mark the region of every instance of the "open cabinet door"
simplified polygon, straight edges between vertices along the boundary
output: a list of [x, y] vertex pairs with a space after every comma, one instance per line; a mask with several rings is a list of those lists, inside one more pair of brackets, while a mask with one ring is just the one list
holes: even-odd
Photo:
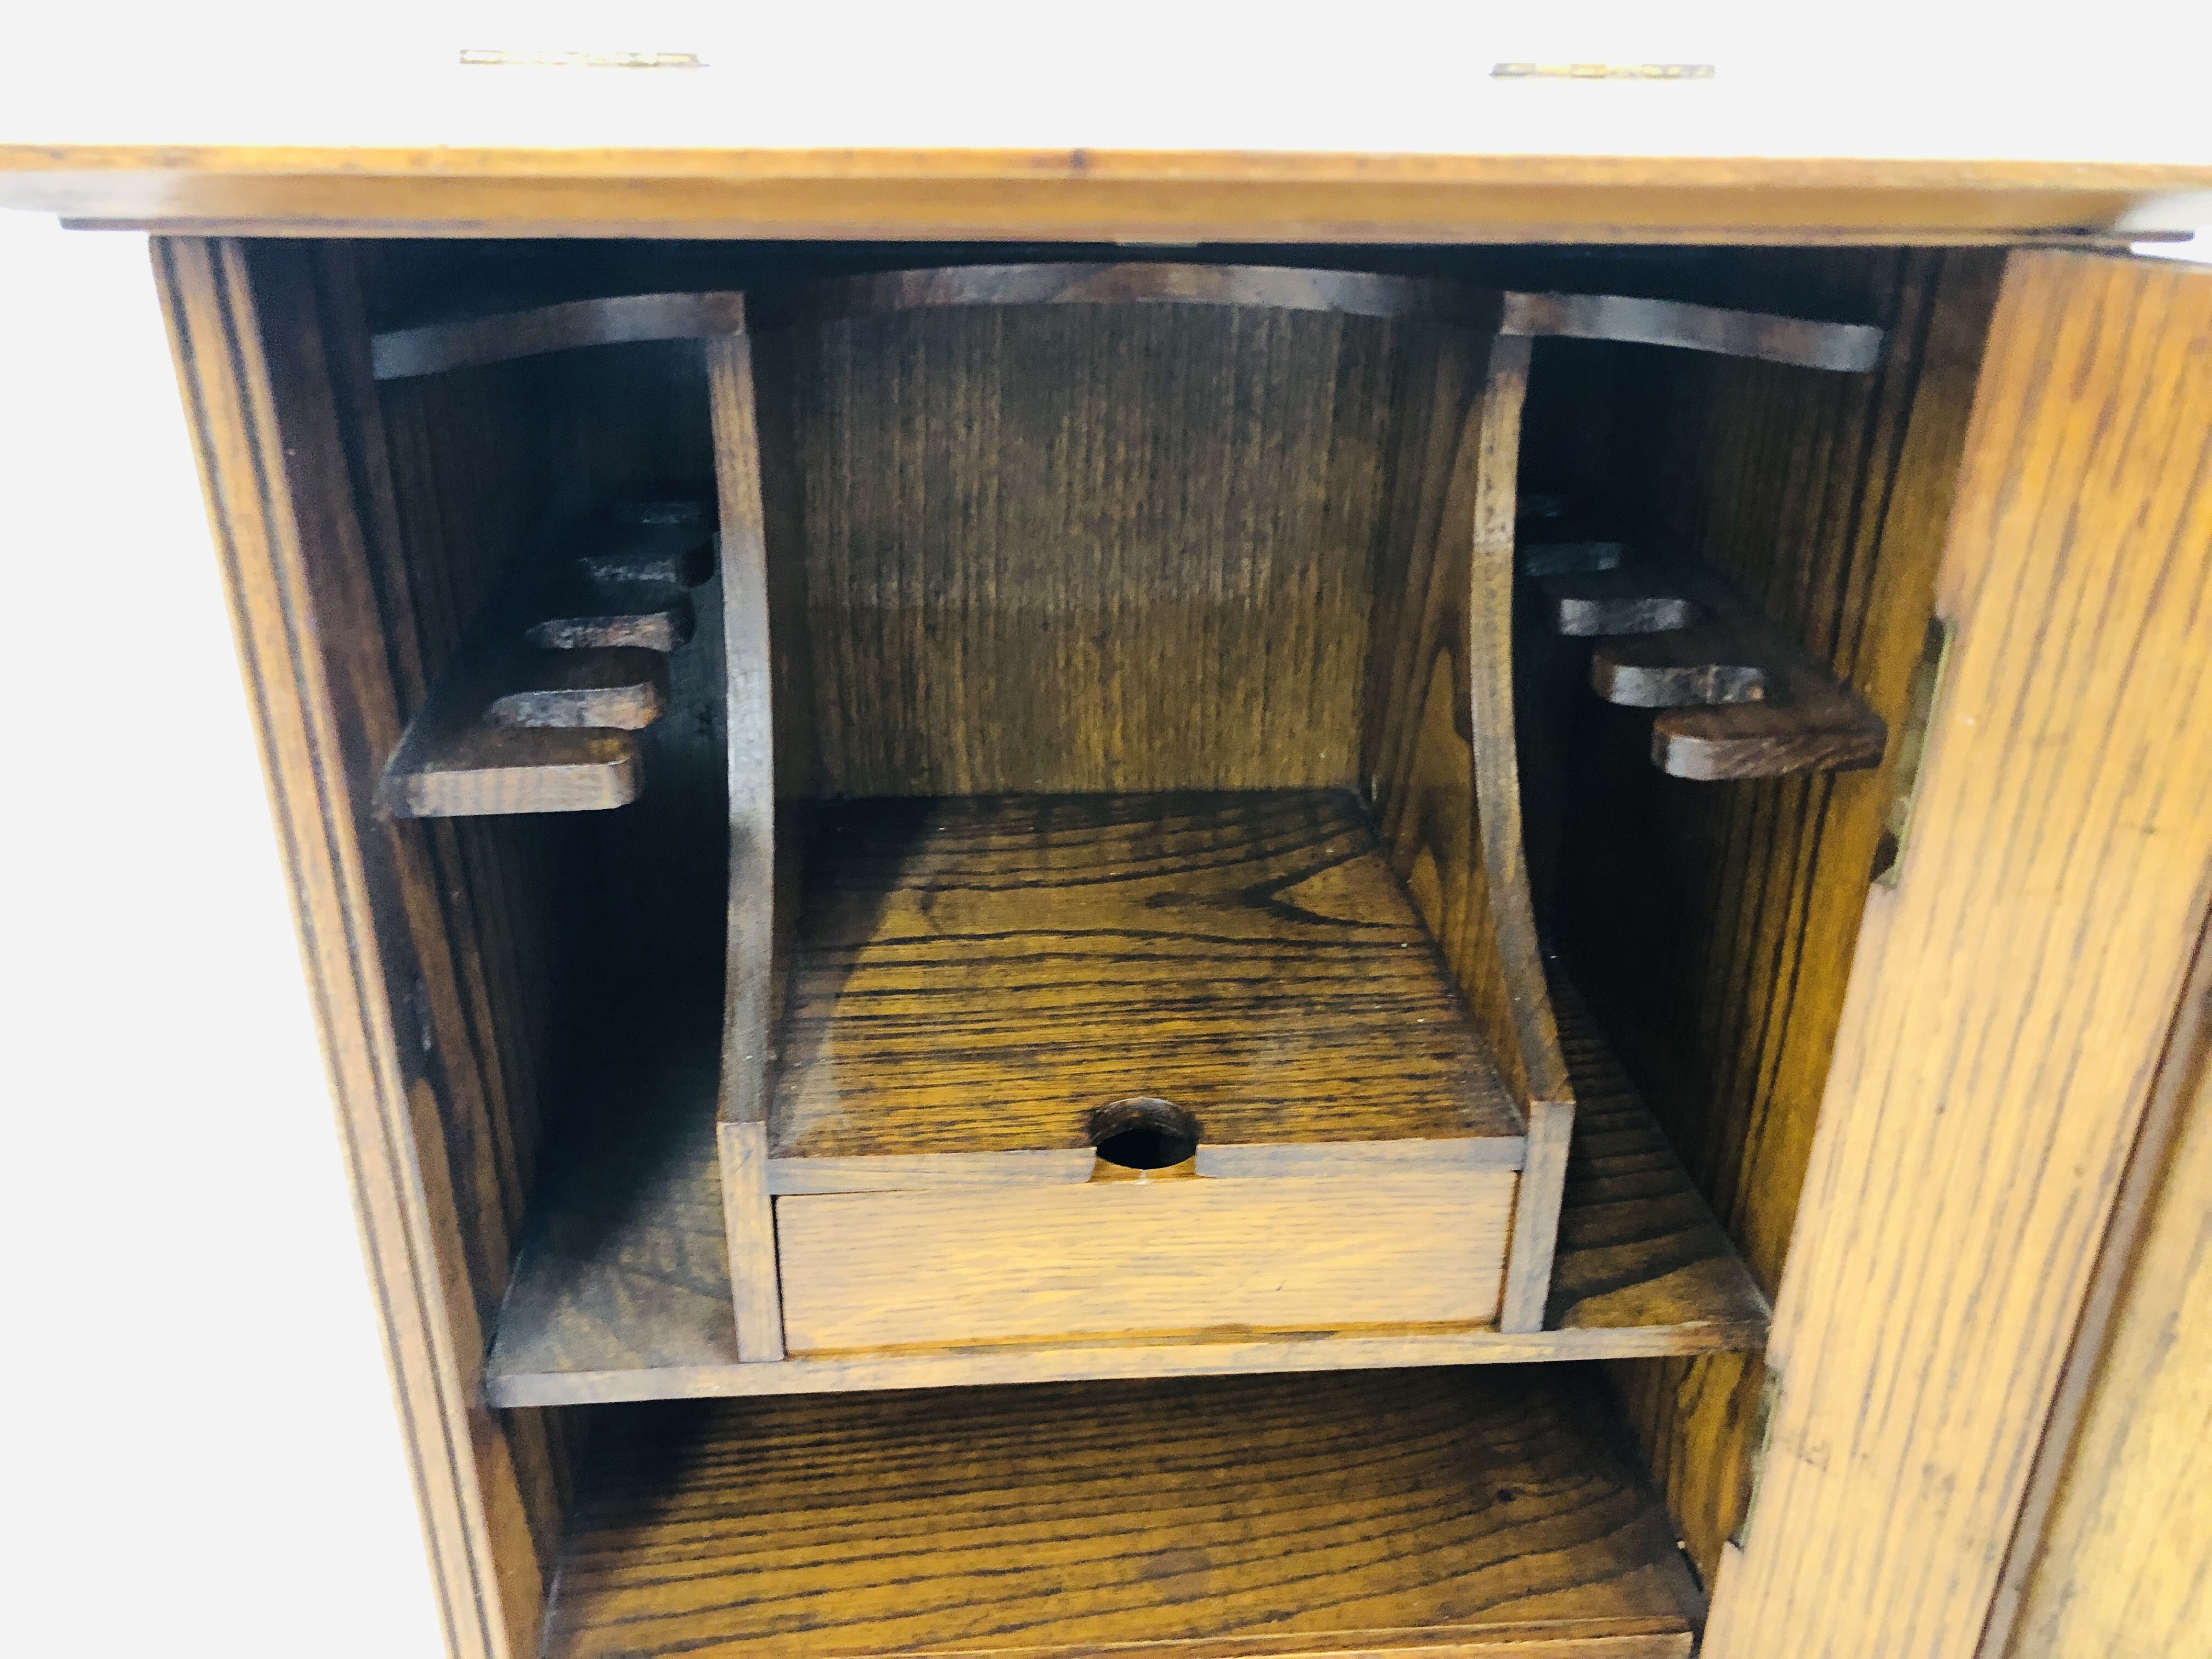
[[[2141, 1201], [2198, 1060], [2193, 970], [2212, 879], [2212, 270], [2112, 256], [2026, 251], [2009, 260], [1981, 373], [1936, 602], [1949, 636], [1899, 856], [1869, 898], [1769, 1356], [1780, 1382], [1768, 1450], [1741, 1546], [1726, 1552], [1704, 1651], [1714, 1659], [1904, 1655], [1943, 1659], [2003, 1655], [2100, 1350], [2136, 1215], [2177, 1208], [2171, 1179], [2159, 1206]], [[2197, 1567], [2166, 1582], [2176, 1606], [2191, 1594], [2212, 1539], [2197, 1540]], [[2127, 1553], [2098, 1570], [2124, 1578], [2137, 1564]]]

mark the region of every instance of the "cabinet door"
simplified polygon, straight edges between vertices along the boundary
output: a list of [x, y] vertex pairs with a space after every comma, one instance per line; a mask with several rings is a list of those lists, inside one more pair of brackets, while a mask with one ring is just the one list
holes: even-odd
[[[2212, 872], [2212, 268], [2042, 250], [2010, 259], [1981, 373], [1939, 586], [1938, 613], [1951, 631], [1907, 831], [1896, 870], [1870, 895], [1770, 1353], [1781, 1380], [1769, 1445], [1742, 1546], [1725, 1556], [1705, 1652], [1717, 1659], [2002, 1654], [2095, 1357], [2099, 1312], [2122, 1291], [2133, 1187], [2164, 1154], [2155, 1139], [2195, 1039], [2176, 1024], [2203, 993], [2192, 975]], [[2198, 1505], [2192, 1570], [2167, 1574], [2166, 1595], [2186, 1597], [2212, 1553]], [[2106, 1383], [2161, 1401], [2155, 1381], [2111, 1370]], [[2085, 1571], [2124, 1577], [2137, 1564], [2108, 1553]]]

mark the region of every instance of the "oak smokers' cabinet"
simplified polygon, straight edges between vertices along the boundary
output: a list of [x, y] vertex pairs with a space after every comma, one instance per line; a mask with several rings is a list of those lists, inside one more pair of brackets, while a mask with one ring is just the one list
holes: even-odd
[[[503, 1615], [513, 1650], [845, 1655], [1172, 1644], [1178, 1650], [1690, 1652], [1709, 1574], [1742, 1516], [1765, 1407], [1759, 1364], [1861, 908], [1911, 842], [1919, 749], [1948, 659], [1934, 587], [2002, 256], [1863, 251], [1279, 251], [1255, 258], [790, 245], [172, 244], [161, 248], [188, 387], [239, 410], [296, 503], [272, 559], [295, 576], [351, 801], [335, 823], [368, 893], [406, 1108], [450, 1170], [448, 1319], [537, 1571]], [[1662, 1507], [1614, 1431], [1623, 1411], [1667, 1489]], [[210, 489], [243, 501], [231, 453], [210, 460]]]

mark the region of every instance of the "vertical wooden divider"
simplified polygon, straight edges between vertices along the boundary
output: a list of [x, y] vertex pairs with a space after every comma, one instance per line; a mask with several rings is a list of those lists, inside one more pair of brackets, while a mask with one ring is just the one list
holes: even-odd
[[1543, 1328], [1574, 1105], [1542, 967], [1522, 841], [1512, 682], [1512, 581], [1519, 445], [1531, 349], [1527, 337], [1477, 334], [1446, 341], [1434, 360], [1434, 370], [1407, 385], [1393, 539], [1404, 549], [1402, 607], [1395, 620], [1395, 648], [1376, 663], [1379, 720], [1370, 730], [1367, 769], [1380, 837], [1527, 1120], [1528, 1151], [1518, 1188], [1499, 1316], [1500, 1332], [1525, 1334]]
[[1520, 435], [1532, 346], [1527, 337], [1498, 336], [1490, 342], [1487, 381], [1469, 422], [1474, 486], [1467, 627], [1474, 803], [1472, 868], [1481, 872], [1498, 975], [1485, 1021], [1527, 1115], [1527, 1156], [1518, 1187], [1498, 1328], [1509, 1334], [1540, 1330], [1547, 1299], [1573, 1118], [1573, 1101], [1546, 985], [1523, 850], [1512, 674], [1513, 584]]
[[729, 781], [729, 900], [718, 1142], [739, 1359], [745, 1362], [785, 1358], [772, 1205], [767, 1182], [769, 1048], [775, 1011], [775, 768], [765, 509], [750, 339], [743, 331], [712, 340], [706, 346], [721, 537]]

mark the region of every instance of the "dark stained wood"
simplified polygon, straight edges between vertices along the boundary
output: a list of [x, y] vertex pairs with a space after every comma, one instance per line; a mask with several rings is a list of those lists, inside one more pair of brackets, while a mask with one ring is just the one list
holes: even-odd
[[[1854, 945], [1894, 789], [1893, 757], [1875, 770], [1748, 781], [1718, 790], [1668, 779], [1649, 766], [1649, 716], [1611, 709], [1580, 691], [1573, 702], [1554, 927], [1566, 957], [1662, 1127], [1770, 1294], [1779, 1281], [1823, 1097]], [[1692, 546], [1899, 732], [1918, 668], [1999, 263], [1975, 253], [1809, 257], [1801, 253], [1732, 270], [1713, 296], [1750, 309], [1799, 308], [1882, 325], [1892, 343], [1873, 377], [1844, 376], [1691, 354], [1620, 351], [1614, 452], [1601, 471], [1628, 522]], [[1767, 1386], [1759, 1364], [1730, 1354], [1611, 1368], [1693, 1558], [1710, 1577], [1743, 1516]]]
[[[1871, 768], [1883, 757], [1888, 732], [1881, 717], [1729, 582], [1697, 560], [1678, 557], [1667, 559], [1665, 582], [1687, 595], [1700, 620], [1693, 636], [1604, 641], [1592, 652], [1592, 687], [1613, 702], [1648, 708], [1663, 696], [1677, 702], [1654, 721], [1651, 744], [1653, 763], [1669, 775], [1705, 781]], [[1703, 662], [1688, 659], [1693, 649], [1705, 655]]]
[[1826, 322], [1647, 298], [1600, 295], [1507, 293], [1504, 297], [1502, 331], [1507, 334], [1563, 337], [1661, 345], [1836, 371], [1866, 372], [1878, 366], [1884, 341], [1883, 331], [1869, 325]]
[[1328, 1377], [1176, 1381], [732, 1405], [693, 1403], [629, 1413], [600, 1444], [552, 1607], [547, 1659], [666, 1654], [817, 1656], [908, 1653], [1111, 1653], [1127, 1643], [1176, 1659], [1437, 1648], [1588, 1659], [1687, 1657], [1700, 1605], [1656, 1501], [1609, 1449], [1602, 1405], [1586, 1385], [1521, 1369]]
[[581, 347], [682, 339], [705, 339], [744, 329], [744, 296], [737, 292], [615, 295], [422, 324], [380, 332], [370, 342], [374, 377], [380, 380], [406, 379]]
[[486, 721], [495, 726], [640, 730], [650, 726], [666, 710], [669, 674], [663, 653], [635, 647], [537, 652], [521, 667], [513, 689], [495, 698], [483, 713]]
[[1696, 606], [1666, 579], [1664, 572], [1645, 558], [1626, 562], [1617, 556], [1612, 565], [1546, 573], [1536, 567], [1558, 561], [1540, 558], [1545, 549], [1522, 556], [1522, 569], [1538, 577], [1553, 629], [1563, 636], [1580, 638], [1664, 633], [1686, 628], [1697, 617]]
[[1396, 378], [1450, 332], [1431, 324], [1227, 306], [972, 307], [866, 318], [793, 331], [797, 452], [822, 793], [835, 795], [940, 795], [1340, 787], [1355, 782]]
[[1522, 1120], [1351, 795], [1323, 791], [1218, 795], [1017, 797], [831, 804], [816, 833], [773, 1091], [772, 1153], [779, 1160], [1087, 1150], [1091, 1112], [1123, 1096], [1160, 1096], [1196, 1115], [1202, 1152], [1253, 1145], [1422, 1141], [1444, 1151], [1468, 1136], [1504, 1140], [1497, 1164], [1517, 1166]]
[[707, 580], [713, 573], [712, 516], [706, 504], [689, 500], [619, 504], [609, 515], [606, 528], [608, 546], [580, 555], [574, 562], [576, 569], [593, 583], [639, 582], [694, 587]]
[[[1591, 652], [1589, 686], [1607, 702], [1620, 707], [1649, 708], [1719, 706], [1765, 701], [1775, 679], [1769, 667], [1755, 660], [1740, 634], [1719, 623], [1694, 622], [1676, 629], [1612, 639]], [[1879, 750], [1863, 763], [1879, 759]]]
[[1449, 283], [1372, 273], [1273, 266], [1137, 262], [978, 264], [867, 274], [808, 285], [785, 298], [777, 319], [821, 322], [884, 313], [950, 307], [1153, 302], [1225, 306], [1391, 318], [1424, 317], [1488, 331], [1497, 325], [1500, 301], [1494, 291]]
[[738, 332], [714, 340], [706, 348], [721, 524], [726, 737], [728, 753], [728, 922], [718, 1131], [738, 1355], [743, 1361], [781, 1361], [784, 1353], [774, 1228], [766, 1182], [769, 1072], [775, 1019], [781, 1000], [776, 972], [776, 789], [768, 553], [761, 455], [749, 339]]
[[1880, 763], [1887, 740], [1883, 720], [1725, 580], [1697, 560], [1677, 554], [1644, 554], [1620, 568], [1545, 575], [1538, 580], [1554, 626], [1562, 635], [1602, 638], [1591, 654], [1590, 684], [1598, 695], [1618, 706], [1690, 711], [1664, 714], [1654, 724], [1653, 762], [1671, 775], [1706, 781], [1870, 767]]
[[527, 625], [524, 635], [533, 645], [553, 649], [628, 648], [670, 653], [688, 641], [694, 628], [694, 615], [688, 594], [676, 584], [625, 580], [599, 581], [585, 580], [557, 585], [538, 601], [541, 618]]
[[1520, 420], [1530, 356], [1527, 341], [1503, 337], [1437, 356], [1426, 373], [1407, 382], [1395, 464], [1400, 490], [1389, 513], [1385, 591], [1403, 585], [1383, 607], [1374, 669], [1364, 763], [1386, 853], [1434, 939], [1527, 1121], [1534, 1177], [1522, 1183], [1502, 1320], [1506, 1330], [1533, 1330], [1540, 1317], [1572, 1103], [1542, 977], [1521, 834], [1511, 675], [1512, 594]]
[[1540, 527], [1533, 534], [1523, 532], [1518, 550], [1517, 564], [1522, 574], [1532, 578], [1616, 569], [1624, 561], [1627, 550], [1625, 543], [1610, 539], [1557, 540], [1543, 538]]
[[1322, 1337], [978, 1349], [947, 1354], [741, 1364], [737, 1358], [714, 1138], [718, 1022], [711, 987], [657, 994], [611, 1024], [628, 1042], [608, 1046], [581, 1092], [576, 1135], [522, 1255], [487, 1372], [491, 1398], [505, 1405], [951, 1385], [1058, 1379], [1579, 1358], [1755, 1348], [1765, 1338], [1767, 1305], [1573, 996], [1561, 1004], [1574, 1090], [1595, 1103], [1577, 1119], [1545, 1328], [1539, 1333]]
[[386, 766], [379, 796], [381, 809], [400, 817], [452, 817], [607, 810], [635, 800], [644, 781], [643, 745], [631, 733], [652, 726], [668, 705], [670, 676], [663, 658], [690, 637], [691, 602], [683, 586], [635, 576], [641, 562], [703, 577], [700, 561], [665, 536], [647, 547], [605, 514], [593, 514], [574, 533], [587, 546], [612, 531], [613, 553], [586, 552], [562, 567], [543, 567], [525, 550], [457, 643]]

